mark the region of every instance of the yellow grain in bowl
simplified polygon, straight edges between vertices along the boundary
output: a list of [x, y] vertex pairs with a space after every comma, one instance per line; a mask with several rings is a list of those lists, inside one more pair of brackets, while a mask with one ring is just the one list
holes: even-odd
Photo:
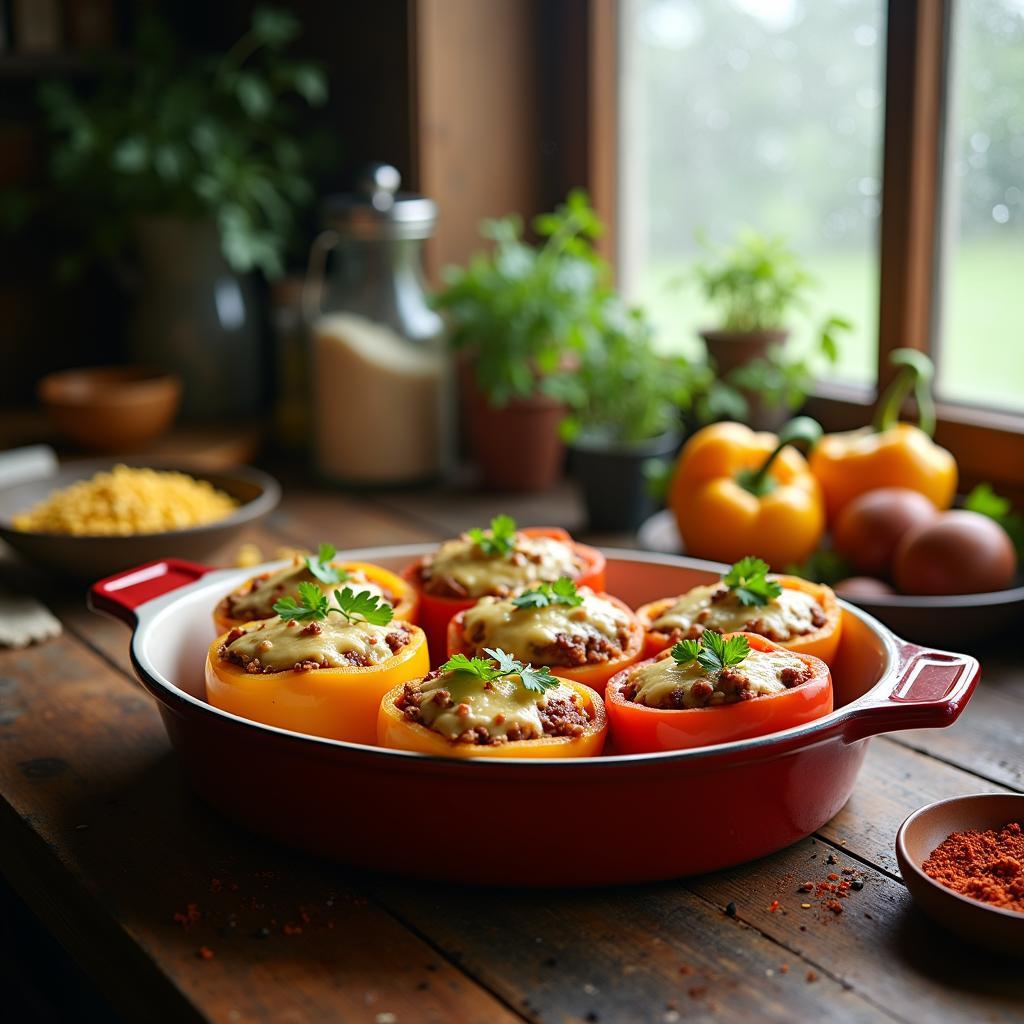
[[112, 470], [97, 473], [91, 478], [54, 492], [33, 508], [13, 517], [13, 528], [26, 532], [51, 533], [99, 536], [149, 534], [193, 527], [219, 520], [231, 514], [238, 505], [235, 500], [206, 481], [196, 479], [184, 473], [116, 465]]

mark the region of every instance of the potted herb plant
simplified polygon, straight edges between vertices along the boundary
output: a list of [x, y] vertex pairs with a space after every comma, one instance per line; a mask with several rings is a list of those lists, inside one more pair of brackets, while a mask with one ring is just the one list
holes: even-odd
[[712, 252], [695, 267], [695, 276], [706, 300], [718, 311], [719, 326], [699, 331], [716, 374], [716, 383], [704, 403], [704, 418], [714, 418], [719, 411], [746, 420], [759, 429], [773, 429], [802, 405], [820, 362], [834, 363], [838, 356], [838, 335], [852, 326], [846, 319], [830, 314], [818, 330], [813, 348], [801, 354], [791, 352], [788, 343], [792, 314], [807, 311], [807, 295], [817, 283], [782, 237], [767, 237], [745, 228], [731, 246]]
[[451, 343], [460, 355], [460, 380], [469, 442], [487, 488], [504, 491], [540, 491], [550, 487], [561, 473], [565, 451], [558, 428], [567, 411], [560, 393], [561, 381], [596, 327], [601, 298], [606, 292], [607, 269], [591, 244], [602, 228], [583, 191], [574, 191], [556, 211], [537, 217], [533, 226], [541, 241], [536, 246], [524, 241], [521, 222], [515, 216], [483, 223], [481, 234], [493, 242], [492, 250], [476, 255], [467, 267], [447, 270], [445, 287], [435, 298], [436, 307], [447, 312], [451, 325]]
[[86, 95], [63, 81], [49, 81], [40, 93], [44, 114], [53, 137], [51, 175], [64, 208], [71, 210], [84, 245], [75, 258], [107, 257], [136, 272], [136, 304], [130, 323], [129, 351], [133, 359], [177, 370], [185, 380], [185, 409], [228, 414], [259, 409], [260, 321], [246, 275], [255, 270], [273, 278], [283, 272], [285, 251], [294, 232], [296, 210], [312, 199], [306, 147], [295, 121], [295, 103], [320, 104], [326, 97], [326, 80], [319, 66], [292, 58], [285, 53], [301, 28], [289, 12], [261, 7], [254, 13], [250, 28], [225, 54], [207, 57], [184, 54], [165, 24], [152, 16], [142, 18], [131, 62], [111, 65], [102, 72], [97, 89]]
[[633, 532], [656, 509], [648, 478], [650, 461], [673, 457], [681, 441], [680, 410], [689, 404], [691, 391], [703, 368], [691, 366], [682, 356], [664, 357], [654, 349], [652, 328], [641, 309], [627, 309], [619, 297], [609, 297], [603, 304], [599, 331], [587, 341], [575, 372], [560, 382], [560, 391], [572, 410], [563, 423], [562, 433], [570, 445], [570, 466], [583, 491], [591, 530], [610, 532]]

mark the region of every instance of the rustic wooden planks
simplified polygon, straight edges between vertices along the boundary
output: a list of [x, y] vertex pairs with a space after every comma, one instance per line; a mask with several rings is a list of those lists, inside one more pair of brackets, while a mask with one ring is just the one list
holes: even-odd
[[[86, 613], [78, 597], [35, 581], [69, 627], [62, 640], [23, 652], [0, 652], [0, 859], [12, 883], [124, 1014], [153, 1020], [296, 1021], [722, 1020], [1019, 1020], [1024, 991], [1020, 971], [992, 956], [969, 951], [918, 915], [899, 879], [892, 850], [893, 832], [909, 811], [929, 800], [964, 792], [1021, 788], [1020, 739], [1016, 724], [1024, 710], [1024, 676], [1008, 657], [990, 663], [973, 704], [954, 728], [874, 740], [851, 802], [818, 836], [752, 864], [704, 877], [633, 889], [538, 894], [520, 890], [476, 890], [359, 876], [271, 845], [222, 822], [184, 787], [151, 702], [130, 682], [125, 628]], [[352, 546], [438, 539], [488, 518], [495, 501], [423, 494], [410, 500], [350, 498], [298, 489], [265, 525], [246, 534], [269, 558], [281, 544], [315, 545], [321, 538]], [[846, 867], [863, 874], [864, 884], [837, 915], [796, 892], [805, 875], [815, 882]], [[563, 494], [555, 502], [518, 502], [511, 510], [524, 522], [574, 524], [572, 502]]]

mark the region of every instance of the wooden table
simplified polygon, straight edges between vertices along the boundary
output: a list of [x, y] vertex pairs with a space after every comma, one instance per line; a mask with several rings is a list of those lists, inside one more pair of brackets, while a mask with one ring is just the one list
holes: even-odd
[[[1024, 972], [1020, 964], [966, 949], [916, 912], [900, 879], [893, 852], [894, 830], [911, 809], [934, 799], [966, 792], [1020, 790], [1024, 781], [1024, 677], [1014, 653], [985, 653], [985, 679], [959, 722], [949, 730], [912, 732], [873, 741], [852, 800], [818, 835], [753, 864], [706, 876], [631, 888], [553, 893], [461, 889], [359, 874], [279, 848], [225, 823], [185, 788], [153, 705], [132, 681], [125, 628], [86, 612], [80, 590], [66, 594], [22, 571], [14, 582], [43, 594], [67, 627], [62, 639], [22, 651], [0, 652], [0, 866], [9, 886], [2, 979], [45, 1019], [209, 1020], [226, 1022], [597, 1021], [976, 1021], [1024, 1019]], [[281, 544], [313, 545], [328, 537], [344, 547], [438, 539], [490, 516], [493, 499], [435, 493], [355, 499], [295, 489], [268, 524], [247, 534], [270, 557]], [[523, 522], [578, 524], [579, 510], [570, 493], [501, 503]], [[851, 868], [865, 881], [836, 915], [798, 887]], [[64, 966], [52, 936], [71, 954]], [[430, 857], [429, 836], [418, 855]]]

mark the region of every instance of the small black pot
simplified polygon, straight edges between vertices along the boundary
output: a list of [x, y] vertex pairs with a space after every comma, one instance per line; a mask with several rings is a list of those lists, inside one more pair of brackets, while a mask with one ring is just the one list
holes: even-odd
[[657, 503], [648, 493], [644, 464], [649, 458], [674, 456], [681, 442], [681, 434], [674, 430], [644, 441], [614, 443], [603, 439], [580, 437], [569, 445], [571, 473], [582, 487], [587, 510], [589, 530], [597, 532], [635, 532], [644, 521], [656, 511]]

